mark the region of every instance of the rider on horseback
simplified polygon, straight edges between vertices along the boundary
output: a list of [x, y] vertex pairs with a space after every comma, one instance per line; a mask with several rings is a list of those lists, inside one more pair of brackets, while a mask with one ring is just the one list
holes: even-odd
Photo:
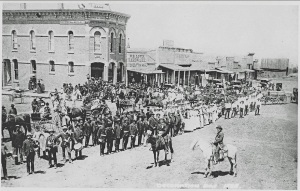
[[159, 142], [163, 144], [166, 153], [168, 154], [169, 147], [168, 149], [168, 143], [170, 138], [169, 133], [170, 129], [168, 125], [165, 122], [164, 124], [163, 118], [160, 118], [160, 122], [158, 126], [158, 138]]
[[214, 154], [215, 155], [214, 159], [215, 157], [215, 163], [216, 165], [218, 161], [223, 160], [223, 153], [221, 150], [220, 155], [219, 157], [219, 150], [223, 148], [223, 144], [224, 134], [222, 131], [222, 127], [219, 125], [215, 128], [217, 128], [218, 132], [215, 138], [215, 141], [212, 143], [216, 146]]

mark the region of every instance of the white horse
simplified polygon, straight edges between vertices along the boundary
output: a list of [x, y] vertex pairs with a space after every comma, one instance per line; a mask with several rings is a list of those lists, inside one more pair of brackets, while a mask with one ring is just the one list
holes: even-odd
[[[203, 154], [205, 162], [207, 163], [207, 167], [205, 169], [204, 177], [211, 176], [213, 166], [212, 163], [214, 160], [214, 154], [213, 150], [214, 150], [212, 143], [211, 143], [208, 141], [194, 140], [192, 143], [190, 148], [193, 150], [197, 147], [199, 147], [201, 150]], [[235, 178], [237, 175], [237, 149], [235, 146], [228, 144], [226, 144], [224, 150], [225, 150], [224, 155], [224, 159], [227, 157], [230, 163], [231, 167], [229, 172], [230, 174], [234, 174]]]

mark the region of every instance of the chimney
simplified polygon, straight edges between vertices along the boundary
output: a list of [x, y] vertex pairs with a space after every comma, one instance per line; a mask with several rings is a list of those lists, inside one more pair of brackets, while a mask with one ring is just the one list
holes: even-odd
[[20, 6], [21, 11], [22, 10], [26, 10], [26, 3], [21, 3]]
[[64, 9], [64, 4], [63, 3], [59, 3], [58, 5], [58, 9]]

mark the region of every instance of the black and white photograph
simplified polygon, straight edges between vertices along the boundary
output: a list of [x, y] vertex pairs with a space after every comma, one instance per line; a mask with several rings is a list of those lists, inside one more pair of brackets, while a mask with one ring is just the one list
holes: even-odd
[[2, 11], [2, 69], [1, 174], [1, 188], [36, 188], [41, 189], [48, 188], [161, 189], [216, 189], [297, 190], [298, 174], [298, 91], [299, 2], [262, 2], [156, 1], [21, 1], [12, 2], [4, 1], [0, 7]]

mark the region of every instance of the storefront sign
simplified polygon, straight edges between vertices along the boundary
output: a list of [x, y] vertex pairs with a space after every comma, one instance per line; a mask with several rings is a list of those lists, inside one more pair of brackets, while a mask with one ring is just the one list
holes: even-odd
[[143, 54], [129, 54], [129, 56], [127, 60], [127, 62], [145, 62], [146, 63], [145, 55]]

